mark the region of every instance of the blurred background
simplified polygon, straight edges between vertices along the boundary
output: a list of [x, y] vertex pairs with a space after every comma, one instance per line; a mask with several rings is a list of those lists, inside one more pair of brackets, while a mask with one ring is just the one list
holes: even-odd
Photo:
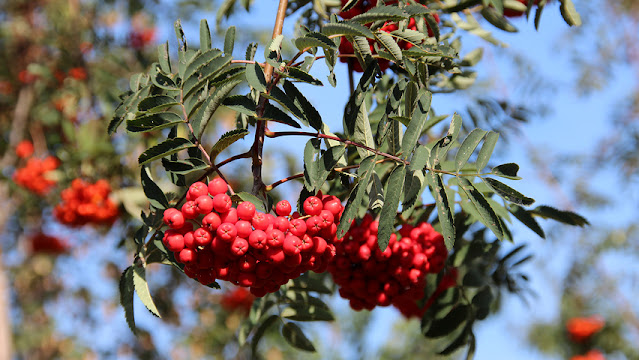
[[[213, 45], [221, 48], [227, 25], [238, 27], [237, 50], [255, 41], [262, 47], [270, 37], [277, 1], [174, 1], [6, 0], [0, 3], [0, 344], [0, 359], [212, 359], [233, 358], [237, 350], [236, 331], [252, 302], [252, 295], [227, 285], [221, 291], [203, 287], [165, 266], [149, 267], [148, 284], [163, 319], [154, 318], [136, 298], [135, 312], [140, 334], [136, 339], [128, 328], [119, 302], [118, 281], [122, 270], [132, 262], [129, 237], [146, 199], [137, 180], [137, 152], [148, 147], [142, 134], [107, 136], [106, 128], [132, 73], [144, 71], [157, 59], [157, 45], [167, 42], [175, 52], [174, 20], [181, 19], [187, 38], [197, 44], [199, 20], [206, 17], [214, 32]], [[592, 224], [582, 229], [543, 222], [546, 240], [519, 224], [513, 224], [515, 244], [504, 244], [505, 253], [524, 243], [522, 254], [534, 256], [521, 270], [529, 281], [525, 290], [501, 298], [496, 313], [478, 326], [476, 359], [612, 359], [639, 359], [639, 260], [639, 242], [636, 206], [639, 196], [639, 1], [575, 0], [584, 25], [569, 28], [561, 18], [557, 1], [548, 2], [538, 26], [524, 16], [510, 19], [520, 32], [507, 34], [483, 22], [491, 36], [459, 31], [466, 52], [483, 51], [474, 85], [462, 92], [434, 94], [433, 109], [439, 114], [459, 113], [476, 126], [501, 132], [494, 162], [518, 162], [523, 179], [512, 186], [541, 203], [581, 213]], [[306, 327], [319, 352], [313, 356], [295, 352], [274, 331], [260, 344], [263, 358], [384, 359], [434, 358], [432, 346], [420, 335], [419, 320], [406, 320], [394, 309], [353, 312], [338, 295], [329, 299], [339, 321]], [[332, 129], [340, 130], [343, 107], [349, 95], [347, 65], [337, 63], [337, 87], [302, 87]], [[302, 168], [298, 142], [265, 145], [267, 178], [272, 182]], [[94, 184], [108, 210], [100, 214], [86, 208], [87, 216], [59, 221], [65, 211], [59, 200], [82, 196], [64, 188], [81, 188]], [[293, 36], [295, 20], [313, 5], [300, 0], [301, 10], [293, 7], [285, 25], [285, 36]], [[215, 132], [221, 134], [235, 126], [235, 116], [231, 111], [219, 115]], [[277, 196], [294, 202], [302, 186], [295, 183], [278, 187]], [[247, 186], [248, 163], [238, 162], [236, 187]], [[322, 80], [329, 72], [319, 63], [313, 74]], [[285, 41], [283, 52], [293, 52], [293, 46]], [[73, 183], [68, 179], [85, 178], [86, 184]]]

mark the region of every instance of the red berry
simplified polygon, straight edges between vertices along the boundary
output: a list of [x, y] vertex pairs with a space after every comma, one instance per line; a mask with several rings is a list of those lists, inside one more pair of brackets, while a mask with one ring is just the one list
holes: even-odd
[[234, 255], [239, 256], [241, 256], [245, 254], [248, 250], [249, 246], [248, 241], [242, 238], [238, 237], [236, 237], [233, 241], [232, 245], [231, 246], [231, 251]]
[[202, 182], [195, 182], [190, 186], [188, 191], [187, 194], [187, 200], [194, 200], [201, 196], [206, 195], [208, 194], [208, 190], [207, 185]]
[[235, 208], [230, 208], [228, 212], [220, 214], [220, 218], [222, 222], [226, 222], [228, 223], [235, 224], [238, 220], [237, 212]]
[[275, 211], [277, 215], [282, 216], [288, 216], [290, 213], [292, 209], [291, 204], [286, 200], [282, 200], [277, 203], [275, 207]]
[[182, 213], [178, 210], [174, 208], [169, 208], [164, 211], [163, 215], [163, 219], [164, 223], [173, 229], [178, 229], [182, 227], [185, 223], [185, 219]]
[[237, 230], [235, 226], [233, 224], [229, 223], [222, 223], [218, 228], [216, 232], [218, 237], [227, 242], [232, 242], [237, 236]]
[[321, 222], [320, 227], [322, 228], [326, 228], [331, 226], [334, 222], [334, 214], [327, 210], [322, 210], [319, 215]]
[[275, 229], [271, 229], [273, 230], [268, 230], [266, 231], [267, 241], [267, 245], [271, 247], [281, 247], [283, 242], [284, 242], [285, 236], [283, 232], [279, 230]]
[[237, 209], [238, 217], [243, 220], [251, 220], [254, 215], [256, 210], [255, 205], [250, 202], [246, 201], [244, 201], [237, 206]]
[[217, 213], [213, 212], [211, 212], [205, 216], [202, 220], [202, 226], [206, 229], [211, 232], [215, 232], [219, 226], [222, 222], [220, 218]]
[[230, 197], [226, 194], [225, 193], [222, 193], [215, 195], [213, 199], [213, 206], [215, 210], [219, 213], [225, 213], [229, 211], [231, 209], [232, 205], [232, 201]]
[[267, 241], [267, 236], [265, 232], [261, 230], [254, 230], [250, 235], [248, 241], [249, 239], [249, 243], [253, 248], [258, 249], [263, 249], [266, 247]]
[[245, 220], [240, 220], [235, 223], [235, 226], [237, 230], [237, 236], [246, 239], [248, 239], [251, 234], [253, 231], [252, 226], [250, 222]]
[[177, 260], [182, 263], [188, 265], [194, 264], [196, 261], [196, 252], [188, 248], [185, 248], [179, 252]]
[[300, 219], [295, 219], [291, 221], [290, 222], [290, 226], [289, 231], [294, 235], [300, 237], [306, 234], [307, 228], [306, 222], [304, 220]]
[[228, 188], [228, 184], [222, 179], [218, 177], [215, 178], [209, 182], [208, 187], [208, 191], [211, 196], [215, 196], [219, 194], [224, 194], [227, 192]]
[[193, 235], [194, 239], [194, 244], [197, 246], [205, 246], [210, 244], [212, 239], [212, 236], [210, 232], [203, 228], [198, 228], [198, 229], [194, 231]]
[[314, 246], [313, 249], [316, 256], [322, 255], [325, 252], [327, 248], [327, 244], [326, 240], [320, 237], [316, 236], [313, 239]]
[[186, 219], [194, 219], [199, 215], [198, 210], [195, 201], [188, 201], [182, 206], [181, 211], [182, 213]]
[[243, 272], [253, 272], [255, 268], [257, 263], [256, 258], [249, 254], [247, 254], [239, 260], [239, 270]]
[[285, 232], [289, 230], [290, 224], [288, 218], [283, 216], [279, 216], [274, 220], [273, 224], [274, 228], [279, 230], [283, 232]]
[[201, 214], [206, 214], [210, 213], [213, 209], [213, 199], [206, 194], [198, 197], [195, 199], [195, 203], [197, 208], [197, 211]]
[[272, 265], [266, 262], [260, 262], [256, 264], [255, 271], [256, 274], [259, 279], [266, 279], [270, 277], [272, 273], [273, 267]]
[[266, 254], [268, 259], [273, 263], [276, 264], [282, 264], [285, 259], [285, 255], [282, 249], [281, 248], [269, 247]]
[[252, 224], [255, 229], [264, 230], [268, 228], [269, 224], [269, 220], [265, 213], [257, 212], [256, 213], [251, 220]]
[[323, 210], [327, 210], [331, 212], [334, 216], [338, 216], [341, 212], [343, 210], [343, 206], [339, 200], [332, 200], [325, 203], [324, 202]]
[[310, 196], [304, 201], [303, 205], [303, 209], [305, 213], [305, 214], [310, 215], [320, 215], [319, 214], [323, 208], [323, 204], [319, 198], [314, 196]]
[[282, 245], [283, 250], [286, 254], [287, 255], [291, 255], [298, 254], [301, 252], [302, 244], [302, 240], [298, 237], [293, 235], [289, 235], [287, 236], [286, 236]]
[[241, 273], [238, 277], [238, 281], [239, 285], [246, 287], [250, 287], [251, 286], [255, 283], [256, 279], [256, 278], [255, 274], [251, 273]]
[[306, 220], [307, 232], [308, 234], [313, 235], [317, 233], [321, 230], [322, 230], [322, 221], [319, 216], [312, 216]]
[[186, 248], [193, 249], [196, 247], [195, 242], [194, 236], [193, 235], [193, 231], [190, 231], [183, 235], [184, 241], [184, 247]]

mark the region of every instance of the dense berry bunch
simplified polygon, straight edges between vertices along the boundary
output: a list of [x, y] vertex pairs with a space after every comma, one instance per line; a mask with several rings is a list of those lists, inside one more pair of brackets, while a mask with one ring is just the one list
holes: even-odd
[[41, 232], [39, 232], [28, 238], [31, 253], [41, 253], [57, 255], [67, 253], [69, 246], [66, 241], [59, 239], [59, 238], [47, 235]]
[[47, 177], [47, 172], [54, 170], [59, 166], [59, 160], [53, 156], [49, 156], [44, 159], [40, 159], [32, 157], [28, 159], [24, 167], [17, 169], [13, 176], [13, 179], [15, 183], [25, 188], [38, 195], [44, 195], [48, 193], [55, 184], [55, 181]]
[[290, 216], [291, 206], [285, 199], [276, 204], [275, 211], [277, 216], [257, 211], [252, 203], [245, 201], [234, 207], [231, 198], [226, 193], [228, 184], [220, 178], [215, 178], [207, 185], [201, 182], [192, 183], [187, 193], [186, 201], [180, 209], [170, 208], [164, 211], [164, 223], [171, 228], [164, 233], [163, 242], [168, 250], [174, 253], [176, 260], [185, 265], [184, 270], [186, 275], [206, 285], [217, 279], [228, 281], [234, 284], [250, 288], [251, 293], [258, 296], [277, 291], [281, 285], [307, 271], [324, 272], [334, 255], [337, 225], [343, 208], [339, 200], [334, 196], [310, 197], [303, 202], [304, 217], [296, 213]]
[[604, 319], [599, 316], [592, 316], [588, 317], [578, 317], [569, 319], [566, 324], [566, 328], [569, 338], [573, 341], [579, 343], [585, 342], [587, 340], [604, 327], [605, 323]]
[[398, 297], [393, 301], [393, 305], [397, 307], [406, 318], [416, 317], [417, 318], [422, 318], [424, 314], [444, 291], [457, 285], [457, 269], [451, 267], [443, 276], [436, 289], [421, 307], [420, 305], [425, 289], [426, 283], [422, 282], [403, 295]]
[[236, 287], [224, 293], [221, 298], [220, 304], [226, 311], [231, 312], [238, 312], [244, 314], [248, 314], [253, 303], [255, 298], [253, 294], [250, 293], [250, 291], [243, 287]]
[[74, 179], [70, 187], [62, 191], [61, 196], [62, 202], [57, 205], [54, 210], [54, 217], [61, 223], [72, 226], [80, 226], [91, 223], [96, 225], [105, 224], [112, 224], [116, 219], [119, 213], [116, 204], [109, 197], [111, 190], [109, 183], [105, 180], [99, 180], [93, 184], [80, 179]]
[[[348, 19], [365, 12], [376, 6], [377, 0], [367, 1], [361, 1], [353, 8], [339, 14], [343, 19]], [[340, 54], [354, 54], [353, 44], [348, 41], [345, 37], [342, 37], [339, 48]], [[352, 62], [354, 71], [363, 72], [363, 69], [360, 63], [353, 58], [341, 57], [340, 62]], [[387, 22], [379, 29], [389, 33], [399, 29], [397, 23], [393, 22]], [[391, 65], [388, 59], [378, 59], [378, 63], [382, 71], [385, 71]], [[399, 47], [405, 50], [409, 49], [414, 45], [403, 40], [398, 42]], [[417, 30], [417, 24], [415, 18], [411, 18], [406, 29]], [[371, 52], [375, 55], [376, 51], [374, 46], [375, 41], [372, 39], [368, 39]], [[431, 37], [435, 36], [429, 26], [428, 29], [428, 35]], [[385, 5], [390, 5], [398, 3], [398, 1], [387, 1]], [[433, 14], [433, 16], [438, 23], [440, 20], [438, 14]], [[345, 5], [348, 0], [342, 0], [342, 5]]]
[[399, 232], [399, 237], [392, 233], [388, 246], [383, 252], [379, 249], [377, 241], [378, 224], [370, 215], [366, 215], [360, 225], [354, 224], [336, 246], [337, 255], [328, 268], [334, 280], [340, 287], [339, 292], [342, 297], [348, 299], [352, 308], [356, 310], [366, 309], [371, 310], [377, 305], [386, 306], [393, 304], [406, 314], [411, 315], [415, 312], [416, 302], [422, 298], [425, 284], [425, 274], [430, 273], [438, 273], [443, 269], [447, 256], [447, 252], [442, 236], [434, 230], [430, 224], [423, 223], [416, 227], [404, 225]]

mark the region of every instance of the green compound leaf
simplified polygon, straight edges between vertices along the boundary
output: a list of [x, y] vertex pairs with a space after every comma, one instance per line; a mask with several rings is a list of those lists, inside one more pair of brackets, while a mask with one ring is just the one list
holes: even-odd
[[223, 54], [221, 50], [217, 49], [210, 49], [195, 55], [192, 60], [187, 66], [185, 70], [184, 77], [184, 84], [194, 75], [198, 72], [202, 70], [208, 65], [216, 59], [220, 59]]
[[510, 187], [504, 184], [497, 180], [490, 178], [483, 178], [482, 176], [482, 180], [498, 195], [504, 199], [514, 204], [527, 206], [532, 205], [535, 201], [534, 199], [527, 197]]
[[327, 36], [321, 33], [317, 32], [311, 32], [306, 34], [302, 37], [295, 39], [295, 45], [300, 51], [306, 49], [304, 48], [321, 47], [327, 50], [337, 50], [338, 48], [332, 40]]
[[267, 329], [271, 326], [279, 319], [279, 315], [270, 315], [262, 322], [260, 324], [257, 328], [251, 341], [252, 352], [256, 354], [257, 347], [260, 341]]
[[406, 13], [396, 6], [391, 6], [387, 5], [385, 6], [381, 6], [375, 7], [366, 12], [353, 17], [350, 21], [359, 23], [364, 24], [376, 21], [398, 21], [403, 20], [408, 18], [408, 14]]
[[242, 114], [250, 116], [255, 117], [257, 116], [255, 103], [245, 95], [234, 95], [226, 97], [223, 101], [222, 104], [227, 107]]
[[212, 43], [210, 29], [208, 23], [206, 19], [202, 19], [200, 22], [200, 49], [201, 51], [205, 51], [211, 49]]
[[[401, 149], [403, 158], [406, 159], [412, 154], [418, 140], [421, 135], [428, 117], [428, 113], [430, 109], [432, 97], [431, 91], [423, 90], [419, 90], [416, 96], [417, 101], [416, 101], [412, 111], [411, 120], [402, 139]], [[408, 91], [411, 87], [407, 87]]]
[[316, 185], [315, 189], [319, 189], [324, 183], [330, 174], [330, 173], [337, 164], [346, 151], [346, 145], [336, 145], [326, 150], [322, 155], [317, 165], [318, 170], [316, 180]]
[[126, 125], [127, 131], [134, 132], [145, 132], [161, 130], [167, 128], [173, 127], [185, 121], [177, 114], [170, 112], [163, 112], [161, 113], [145, 114], [137, 117], [133, 120], [127, 120]]
[[246, 64], [246, 77], [248, 82], [251, 87], [261, 93], [266, 92], [266, 81], [264, 73], [262, 69], [257, 63]]
[[430, 170], [426, 175], [429, 185], [433, 191], [438, 215], [439, 222], [440, 222], [445, 243], [447, 249], [452, 250], [456, 238], [453, 213], [451, 209], [451, 205], [446, 192], [441, 175], [435, 173]]
[[201, 171], [209, 168], [209, 166], [202, 160], [198, 158], [189, 158], [185, 160], [169, 160], [163, 157], [162, 164], [165, 169], [170, 172], [177, 175], [185, 175], [189, 174], [193, 172]]
[[494, 210], [492, 208], [481, 193], [475, 187], [470, 181], [460, 176], [459, 183], [461, 188], [477, 211], [480, 222], [489, 228], [497, 237], [500, 241], [504, 238], [504, 234], [500, 225], [500, 221]]
[[129, 266], [122, 274], [119, 283], [120, 298], [120, 302], [125, 312], [125, 317], [127, 324], [132, 332], [137, 335], [137, 329], [135, 324], [134, 313], [133, 300], [135, 289], [133, 277], [133, 266]]
[[[215, 58], [200, 69], [196, 71], [184, 81], [183, 90], [184, 94], [184, 98], [187, 98], [210, 82], [213, 83], [212, 79], [226, 69], [231, 62], [232, 58], [229, 56], [220, 56]], [[209, 51], [217, 50], [216, 48]]]
[[147, 167], [143, 166], [141, 168], [141, 183], [144, 192], [146, 196], [149, 200], [152, 206], [158, 209], [165, 209], [169, 207], [168, 200], [163, 192], [155, 182], [150, 178]]
[[461, 145], [457, 152], [455, 159], [455, 168], [458, 173], [461, 170], [467, 162], [472, 154], [475, 150], [479, 144], [484, 138], [487, 133], [487, 131], [479, 129], [474, 129], [464, 140]]
[[381, 251], [385, 251], [388, 245], [391, 234], [395, 231], [394, 224], [404, 185], [406, 170], [406, 165], [402, 164], [398, 164], [393, 170], [389, 176], [387, 183], [387, 188], [384, 197], [385, 200], [380, 213], [378, 233], [378, 244]]
[[401, 49], [393, 37], [388, 33], [384, 31], [379, 31], [374, 34], [379, 43], [383, 46], [385, 50], [389, 52], [394, 62], [400, 62], [402, 59], [402, 51]]
[[308, 123], [306, 118], [302, 111], [288, 95], [282, 90], [278, 87], [273, 87], [269, 93], [261, 94], [265, 97], [276, 102], [281, 106], [287, 111], [291, 113], [307, 125]]
[[191, 122], [193, 130], [199, 142], [205, 130], [217, 109], [222, 105], [234, 88], [243, 81], [240, 79], [235, 79], [223, 84], [215, 89], [215, 90], [207, 99], [198, 110], [198, 111]]
[[275, 71], [285, 77], [298, 81], [318, 86], [323, 86], [323, 83], [318, 79], [314, 77], [307, 72], [300, 69], [296, 67], [285, 67], [284, 71], [280, 71], [276, 68]]
[[479, 173], [486, 167], [491, 156], [494, 150], [496, 144], [500, 134], [492, 131], [489, 131], [486, 136], [483, 144], [478, 155], [476, 163], [476, 169]]
[[224, 150], [237, 141], [243, 138], [250, 133], [245, 129], [236, 129], [225, 133], [220, 138], [216, 143], [211, 150], [210, 154], [211, 162], [214, 162], [216, 157]]
[[149, 290], [145, 275], [145, 266], [141, 264], [139, 265], [133, 265], [133, 281], [135, 290], [142, 302], [145, 306], [151, 313], [161, 319], [161, 317], [154, 303]]
[[541, 237], [545, 239], [545, 233], [541, 227], [531, 214], [531, 212], [517, 205], [513, 204], [508, 207], [508, 209], [512, 215], [513, 214], [516, 218], [530, 229]]
[[310, 352], [315, 352], [316, 350], [312, 343], [306, 336], [300, 327], [294, 323], [290, 322], [285, 322], [282, 328], [282, 334], [285, 340], [292, 346], [298, 349]]
[[319, 157], [321, 143], [320, 139], [312, 138], [307, 141], [305, 146], [303, 159], [304, 163], [304, 178], [305, 188], [309, 191], [315, 193], [315, 190], [318, 186], [317, 182], [319, 170], [317, 158]]
[[492, 169], [491, 173], [495, 175], [513, 180], [518, 180], [522, 179], [517, 174], [519, 170], [519, 165], [515, 163], [505, 163], [507, 164], [498, 165]]
[[462, 123], [461, 117], [457, 114], [454, 114], [452, 118], [450, 126], [446, 136], [445, 136], [436, 143], [431, 152], [430, 159], [430, 164], [436, 168], [440, 166], [440, 163], [444, 161], [446, 157], [448, 151], [457, 139], [458, 136], [461, 129]]
[[163, 72], [167, 74], [171, 74], [172, 72], [169, 53], [168, 45], [168, 41], [158, 46], [158, 59], [160, 67]]
[[356, 215], [361, 203], [363, 201], [367, 186], [374, 171], [375, 163], [377, 159], [377, 155], [372, 155], [361, 161], [358, 171], [358, 182], [351, 192], [348, 199], [339, 224], [337, 230], [337, 238], [342, 238], [349, 228]]
[[311, 304], [294, 303], [287, 307], [281, 312], [281, 316], [288, 319], [298, 321], [333, 321], [334, 317], [328, 309]]
[[164, 95], [153, 95], [155, 96], [148, 97], [141, 101], [138, 105], [138, 111], [143, 112], [155, 113], [180, 104], [173, 97]]
[[173, 139], [168, 139], [148, 149], [139, 156], [138, 161], [140, 165], [144, 165], [152, 161], [171, 155], [183, 150], [197, 146], [192, 143], [187, 139], [183, 138], [171, 138]]
[[531, 211], [532, 214], [548, 219], [552, 219], [569, 225], [578, 226], [583, 227], [581, 226], [589, 225], [589, 222], [582, 216], [576, 213], [569, 211], [561, 210], [548, 206], [544, 205], [540, 205]]
[[467, 321], [470, 315], [470, 307], [467, 305], [462, 305], [454, 308], [443, 318], [434, 320], [428, 330], [424, 335], [427, 337], [432, 338], [442, 337], [451, 333], [458, 328], [465, 322]]
[[295, 86], [292, 82], [288, 81], [283, 83], [283, 88], [287, 96], [292, 99], [294, 104], [301, 110], [301, 113], [305, 118], [309, 125], [318, 131], [321, 131], [322, 125], [322, 120], [320, 114]]
[[322, 34], [329, 36], [332, 35], [341, 35], [358, 36], [365, 37], [371, 39], [375, 39], [374, 33], [370, 29], [355, 22], [343, 21], [345, 22], [333, 23], [329, 23], [325, 24], [322, 28]]

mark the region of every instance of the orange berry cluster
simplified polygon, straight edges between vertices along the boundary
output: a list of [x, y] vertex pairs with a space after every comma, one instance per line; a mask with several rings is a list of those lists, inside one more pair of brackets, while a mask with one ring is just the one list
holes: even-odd
[[[13, 176], [14, 182], [19, 185], [40, 196], [47, 194], [52, 189], [55, 184], [54, 180], [47, 178], [46, 173], [56, 169], [59, 165], [59, 160], [51, 155], [43, 159], [32, 157], [28, 158], [26, 164], [21, 168], [17, 169]], [[19, 144], [16, 150], [17, 156], [24, 158], [30, 157], [33, 152], [33, 145], [28, 141]]]
[[116, 219], [119, 213], [117, 206], [109, 197], [111, 190], [109, 183], [105, 180], [99, 180], [94, 183], [89, 183], [81, 179], [74, 179], [70, 187], [62, 191], [61, 195], [62, 201], [54, 209], [54, 217], [61, 223], [71, 226], [82, 226], [86, 224], [112, 224]]
[[573, 341], [578, 343], [582, 343], [586, 341], [596, 333], [600, 331], [604, 327], [605, 323], [604, 318], [594, 315], [596, 316], [584, 317], [578, 317], [569, 319], [566, 324], [566, 328], [569, 338]]
[[241, 313], [245, 315], [248, 314], [254, 301], [255, 297], [250, 291], [243, 287], [237, 287], [224, 293], [221, 298], [220, 304], [226, 311], [231, 312], [237, 312]]
[[[366, 1], [361, 1], [354, 7], [338, 14], [344, 19], [348, 19], [365, 12], [371, 9], [377, 5], [377, 0], [364, 0]], [[340, 54], [354, 54], [353, 44], [348, 41], [345, 37], [342, 37], [339, 49]], [[341, 62], [353, 62], [353, 70], [357, 72], [362, 72], [364, 71], [360, 63], [352, 58], [340, 57]], [[398, 29], [397, 23], [393, 22], [387, 22], [379, 29], [389, 33]], [[386, 59], [378, 59], [378, 64], [383, 72], [390, 67], [390, 61]], [[409, 49], [414, 45], [403, 40], [398, 42], [399, 47], [405, 50]], [[407, 29], [413, 30], [417, 30], [416, 22], [414, 18], [410, 18]], [[373, 39], [368, 39], [371, 52], [374, 54], [376, 53], [374, 46], [375, 42]], [[435, 36], [429, 26], [428, 28], [428, 33], [429, 37]], [[387, 1], [385, 5], [390, 5], [398, 3], [398, 1]], [[438, 24], [440, 20], [438, 14], [432, 14]], [[349, 1], [347, 0], [342, 0], [342, 7]]]
[[275, 205], [276, 216], [258, 211], [252, 203], [245, 201], [234, 207], [230, 196], [226, 194], [228, 185], [222, 178], [214, 178], [208, 185], [202, 182], [193, 183], [187, 192], [186, 201], [180, 209], [169, 208], [164, 211], [163, 222], [171, 228], [164, 233], [163, 242], [166, 249], [174, 253], [177, 262], [184, 264], [184, 274], [206, 285], [211, 284], [217, 279], [224, 280], [243, 287], [249, 287], [252, 294], [259, 297], [277, 291], [283, 284], [309, 270], [324, 272], [335, 253], [335, 246], [337, 226], [343, 207], [335, 196], [308, 197], [303, 204], [304, 217], [297, 212], [290, 216], [291, 204], [284, 200]]
[[40, 231], [28, 239], [30, 247], [31, 253], [43, 253], [56, 255], [63, 254], [67, 252], [69, 248], [67, 242], [56, 237], [50, 236], [45, 234]]
[[376, 306], [385, 306], [394, 305], [407, 316], [417, 315], [421, 311], [416, 302], [423, 297], [426, 282], [425, 277], [427, 273], [439, 273], [443, 268], [448, 254], [441, 234], [435, 231], [429, 223], [422, 223], [416, 227], [405, 225], [399, 230], [399, 236], [392, 234], [387, 248], [382, 252], [378, 245], [378, 222], [373, 220], [372, 216], [367, 214], [359, 225], [354, 223], [344, 237], [336, 245], [337, 255], [329, 266], [329, 270], [336, 284], [340, 285], [339, 294], [350, 301], [350, 306], [355, 310], [367, 309], [371, 310]]

